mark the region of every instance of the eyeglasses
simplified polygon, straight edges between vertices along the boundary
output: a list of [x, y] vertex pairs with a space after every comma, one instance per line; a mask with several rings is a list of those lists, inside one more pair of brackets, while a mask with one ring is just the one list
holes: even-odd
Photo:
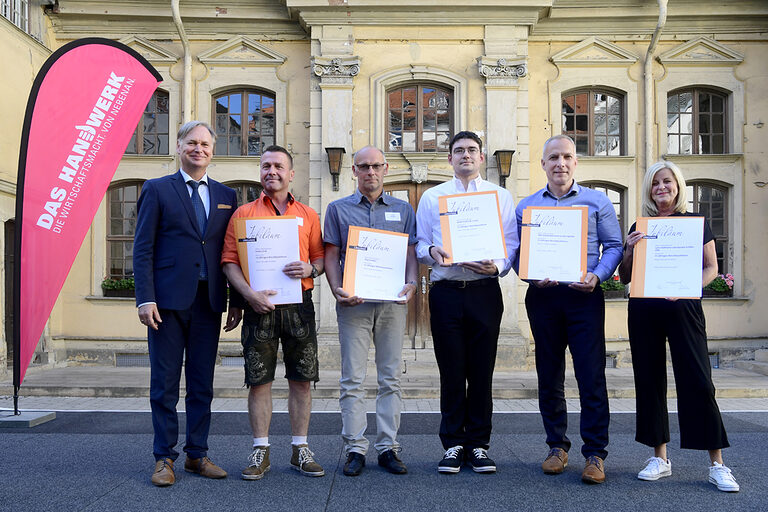
[[467, 152], [472, 156], [478, 155], [480, 151], [478, 147], [471, 146], [466, 148], [459, 147], [455, 147], [452, 152], [455, 156], [460, 156]]
[[355, 166], [359, 171], [366, 172], [371, 169], [375, 172], [382, 170], [386, 164], [384, 163], [376, 163], [372, 164], [355, 164]]

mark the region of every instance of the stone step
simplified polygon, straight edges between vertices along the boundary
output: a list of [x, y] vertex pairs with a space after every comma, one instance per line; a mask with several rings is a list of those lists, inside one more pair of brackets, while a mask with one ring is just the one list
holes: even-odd
[[735, 367], [741, 369], [768, 376], [768, 362], [765, 362], [756, 360], [754, 361], [736, 361], [734, 364]]

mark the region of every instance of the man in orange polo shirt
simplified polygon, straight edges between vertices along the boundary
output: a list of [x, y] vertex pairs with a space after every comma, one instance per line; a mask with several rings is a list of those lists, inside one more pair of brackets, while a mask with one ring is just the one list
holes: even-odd
[[[284, 360], [289, 387], [288, 409], [292, 433], [292, 450], [291, 467], [308, 476], [324, 476], [324, 470], [314, 459], [306, 443], [311, 410], [311, 392], [310, 383], [318, 380], [317, 340], [314, 309], [311, 296], [314, 278], [323, 273], [324, 250], [318, 214], [311, 208], [296, 201], [289, 190], [294, 174], [292, 157], [284, 147], [270, 146], [262, 153], [260, 174], [263, 191], [259, 199], [242, 206], [235, 211], [227, 229], [222, 256], [223, 270], [232, 285], [247, 302], [244, 315], [241, 337], [245, 362], [245, 382], [249, 389], [248, 407], [250, 424], [253, 432], [253, 449], [246, 468], [240, 473], [244, 480], [259, 480], [270, 468], [268, 435], [272, 412], [271, 386], [275, 375], [278, 341], [282, 340]], [[287, 264], [282, 271], [289, 277], [302, 280], [303, 303], [273, 306], [269, 297], [277, 293], [273, 290], [256, 291], [250, 288], [241, 269], [234, 229], [234, 218], [276, 216], [281, 215], [297, 216], [299, 225], [300, 260]]]

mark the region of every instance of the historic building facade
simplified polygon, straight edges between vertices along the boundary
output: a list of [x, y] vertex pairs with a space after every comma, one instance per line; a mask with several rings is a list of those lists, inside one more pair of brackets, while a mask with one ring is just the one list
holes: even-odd
[[[453, 175], [447, 160], [447, 140], [459, 130], [475, 130], [485, 141], [488, 180], [504, 183], [517, 201], [545, 185], [539, 161], [543, 140], [556, 133], [573, 135], [580, 157], [576, 180], [606, 193], [614, 204], [625, 232], [640, 210], [640, 186], [645, 166], [663, 156], [680, 165], [688, 181], [691, 207], [707, 214], [717, 237], [719, 271], [736, 276], [730, 296], [704, 299], [711, 347], [725, 361], [750, 357], [755, 349], [768, 347], [768, 319], [763, 312], [768, 301], [768, 277], [759, 266], [768, 248], [765, 149], [767, 145], [768, 6], [760, 0], [731, 2], [672, 0], [660, 11], [665, 2], [626, 0], [537, 0], [420, 2], [416, 0], [234, 0], [215, 7], [199, 0], [182, 1], [175, 21], [172, 2], [67, 0], [53, 1], [0, 0], [0, 47], [9, 71], [0, 84], [0, 114], [4, 120], [0, 148], [0, 219], [5, 223], [3, 283], [10, 282], [16, 170], [25, 102], [35, 74], [51, 51], [74, 39], [97, 36], [122, 41], [146, 57], [165, 78], [149, 104], [90, 229], [48, 323], [36, 357], [37, 363], [137, 364], [146, 354], [145, 336], [130, 298], [105, 297], [102, 280], [130, 278], [136, 200], [145, 180], [176, 171], [175, 131], [187, 119], [210, 121], [219, 134], [210, 176], [237, 189], [243, 202], [259, 194], [259, 154], [272, 142], [285, 146], [295, 155], [294, 195], [323, 214], [326, 204], [355, 190], [350, 160], [353, 150], [371, 143], [385, 150], [390, 167], [385, 189], [417, 206], [421, 192]], [[502, 281], [506, 307], [498, 364], [523, 370], [532, 364], [532, 345], [523, 302], [525, 286], [513, 274]], [[410, 307], [406, 345], [408, 358], [432, 358], [427, 305], [429, 268], [421, 270], [420, 296]], [[339, 356], [333, 300], [324, 278], [318, 279], [316, 298], [323, 361], [332, 365]], [[606, 325], [610, 358], [620, 365], [629, 364], [625, 299], [608, 300]], [[238, 336], [228, 335], [221, 347], [222, 357], [239, 356]], [[329, 171], [329, 155], [343, 147], [342, 167], [337, 180]], [[10, 287], [6, 285], [0, 297], [5, 310], [4, 341], [13, 321], [8, 310]], [[11, 345], [0, 346], [0, 373], [5, 369]]]

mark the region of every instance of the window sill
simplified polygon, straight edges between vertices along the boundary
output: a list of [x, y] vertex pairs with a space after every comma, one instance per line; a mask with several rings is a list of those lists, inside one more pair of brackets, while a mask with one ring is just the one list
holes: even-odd
[[675, 163], [679, 162], [684, 163], [695, 163], [710, 162], [715, 163], [719, 162], [726, 163], [733, 163], [743, 159], [743, 154], [739, 153], [729, 153], [727, 154], [703, 154], [699, 155], [677, 154], [668, 154], [662, 155], [663, 159], [669, 160]]
[[609, 156], [599, 156], [578, 155], [578, 159], [581, 161], [608, 162], [622, 162], [633, 161], [636, 157], [633, 155]]
[[135, 303], [135, 297], [108, 297], [102, 296], [88, 295], [84, 298], [90, 302], [97, 302], [95, 303], [102, 302], [106, 303], [123, 302], [128, 302]]

